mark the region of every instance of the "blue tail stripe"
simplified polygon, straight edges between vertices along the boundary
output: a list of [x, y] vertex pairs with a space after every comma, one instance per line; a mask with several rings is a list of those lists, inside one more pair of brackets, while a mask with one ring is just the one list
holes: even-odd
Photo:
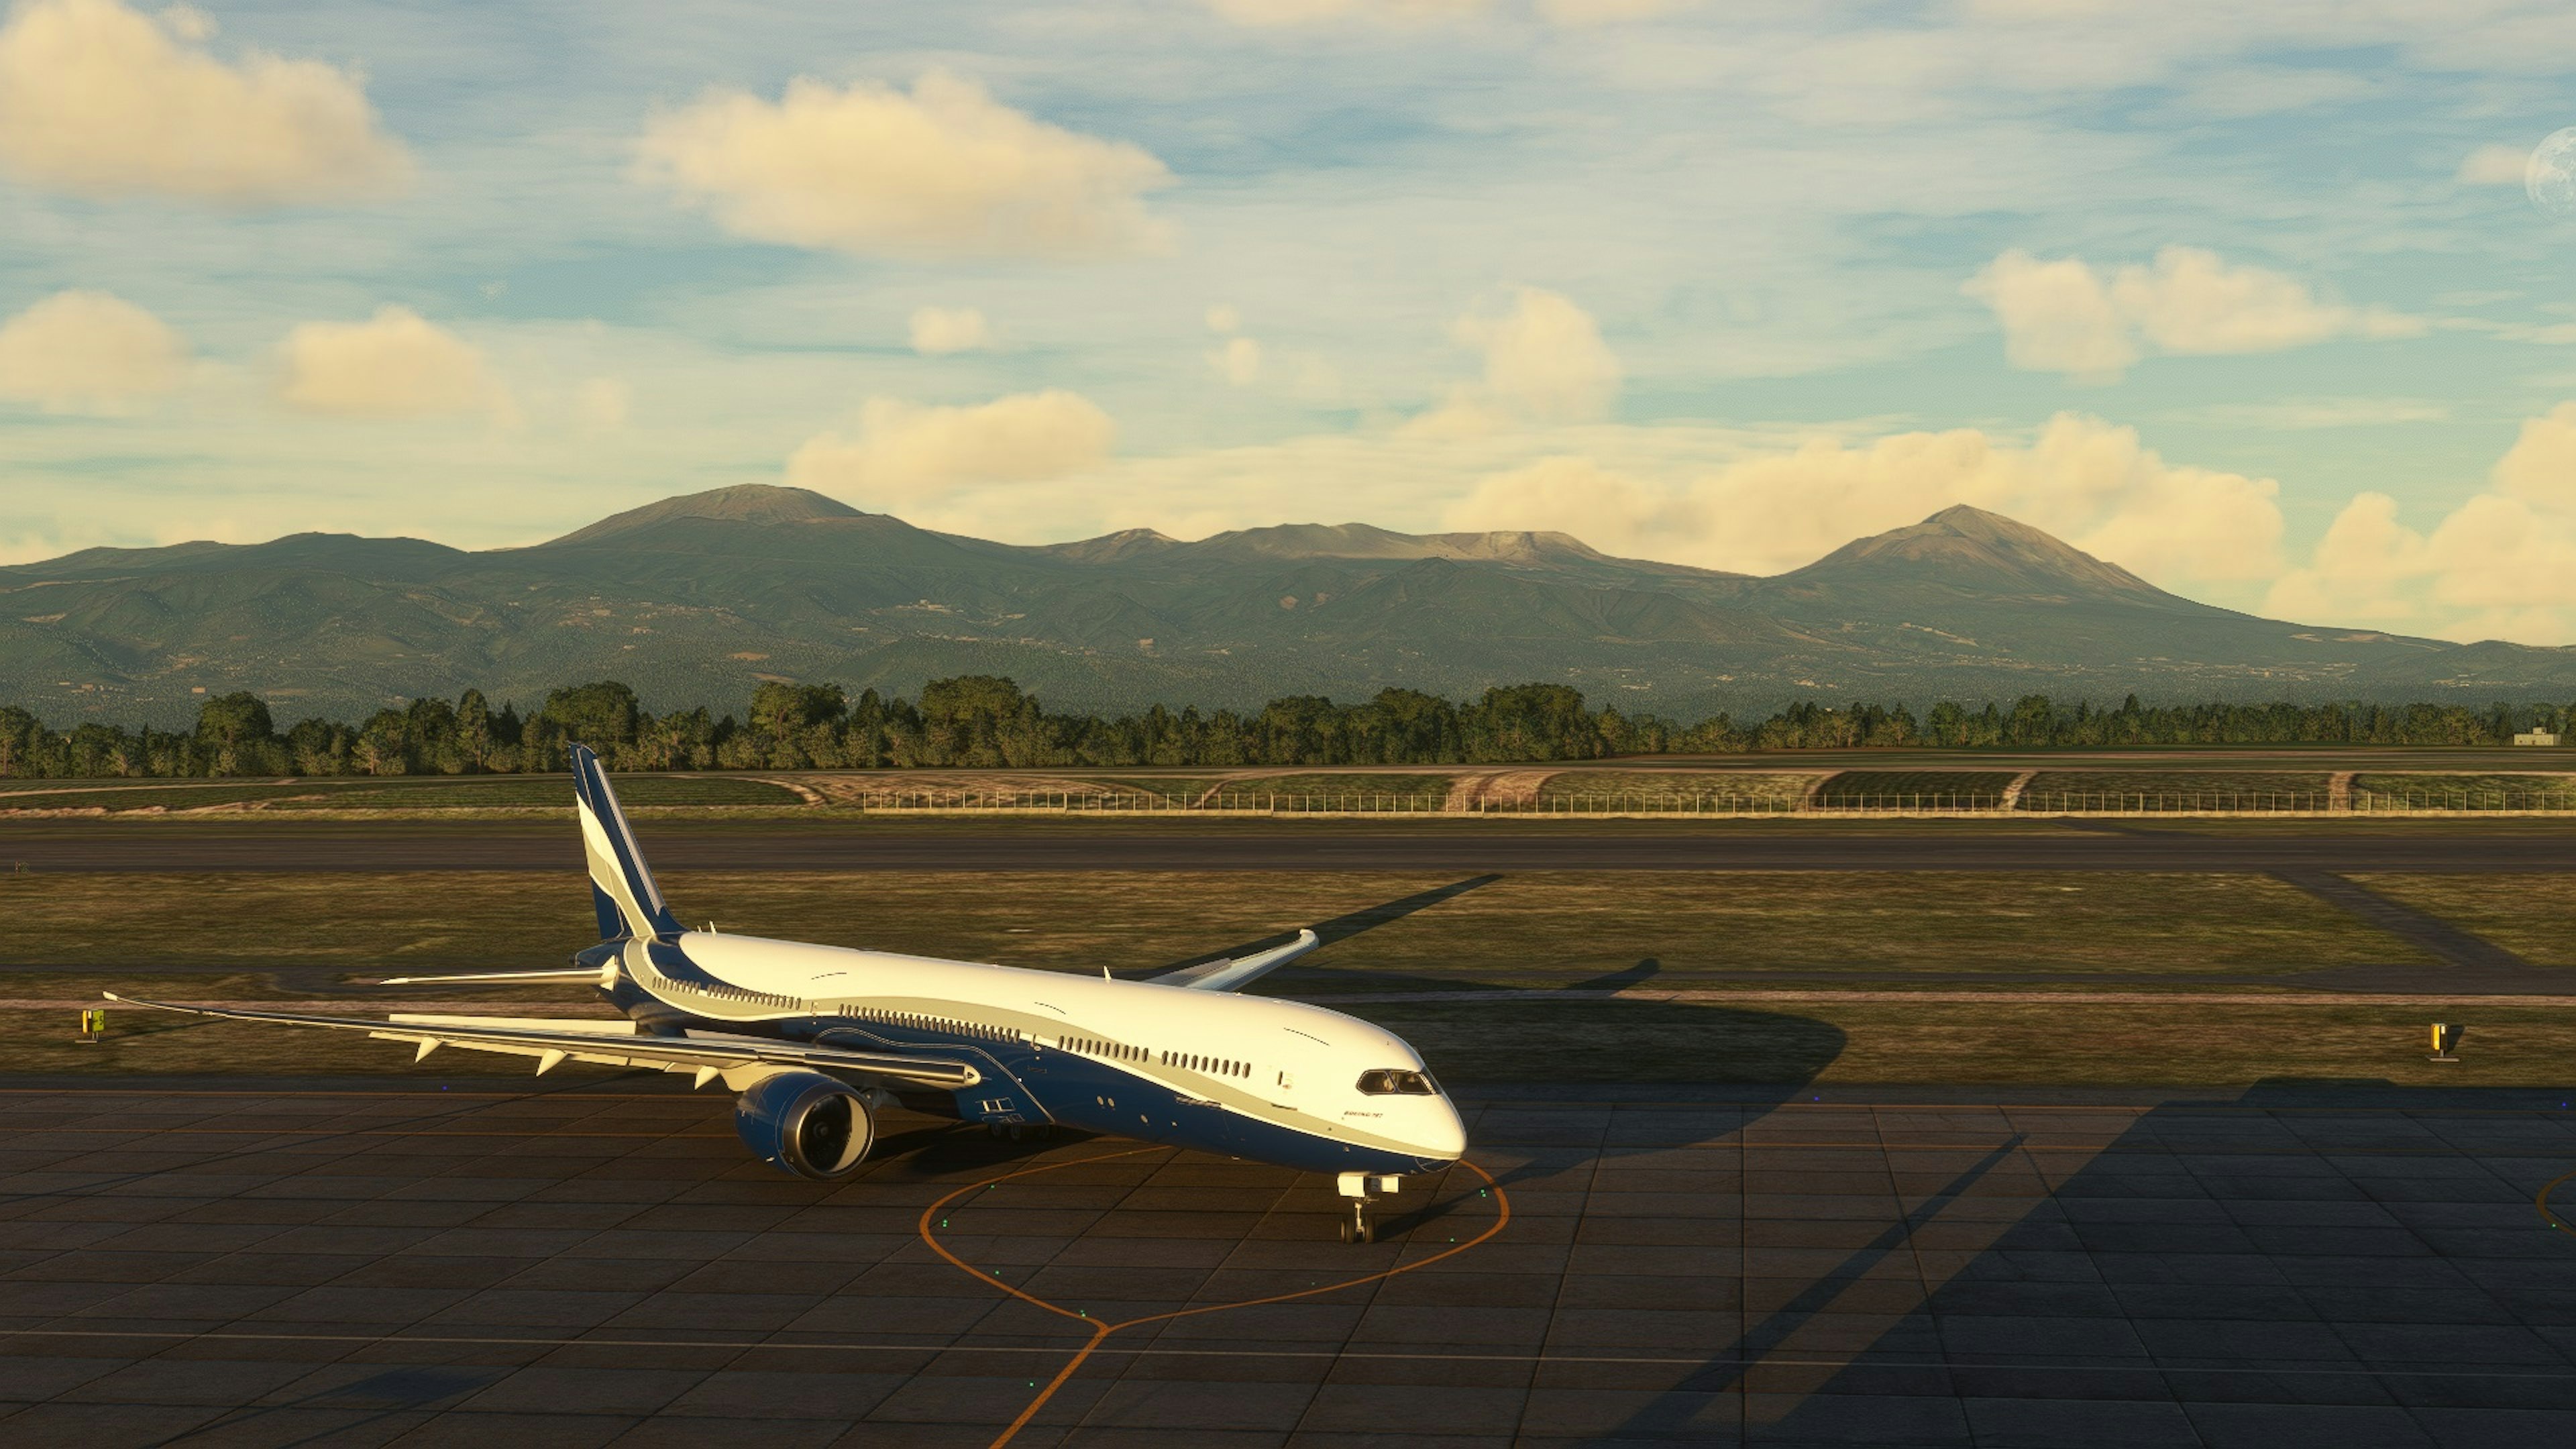
[[[570, 753], [577, 797], [603, 827], [619, 874], [631, 899], [650, 916], [649, 921], [634, 923], [636, 935], [679, 935], [681, 926], [660, 895], [594, 750], [575, 742]], [[610, 895], [593, 883], [594, 906], [605, 938], [627, 934], [628, 927]]]

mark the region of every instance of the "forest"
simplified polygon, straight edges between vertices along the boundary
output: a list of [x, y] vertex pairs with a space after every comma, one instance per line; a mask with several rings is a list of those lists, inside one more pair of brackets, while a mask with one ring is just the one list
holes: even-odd
[[2502, 745], [2523, 729], [2564, 730], [2571, 710], [2561, 705], [2219, 703], [2105, 708], [2029, 695], [2006, 704], [1935, 702], [1918, 717], [1907, 705], [1798, 703], [1759, 721], [1717, 715], [1688, 724], [1589, 704], [1575, 688], [1542, 682], [1492, 688], [1468, 703], [1393, 687], [1357, 704], [1310, 696], [1280, 698], [1253, 712], [1153, 709], [1115, 717], [1050, 711], [1006, 677], [969, 676], [929, 681], [914, 700], [866, 691], [851, 700], [838, 685], [760, 684], [739, 716], [700, 707], [654, 715], [623, 682], [602, 681], [557, 689], [526, 714], [469, 689], [456, 701], [423, 697], [355, 723], [308, 717], [282, 729], [266, 700], [246, 691], [207, 698], [192, 731], [164, 731], [90, 723], [56, 732], [24, 708], [0, 707], [0, 777], [35, 778], [507, 774], [563, 771], [570, 742], [588, 743], [617, 769], [633, 771], [954, 767], [1289, 766], [1543, 762], [1622, 756], [1881, 747], [1992, 748], [2313, 744]]

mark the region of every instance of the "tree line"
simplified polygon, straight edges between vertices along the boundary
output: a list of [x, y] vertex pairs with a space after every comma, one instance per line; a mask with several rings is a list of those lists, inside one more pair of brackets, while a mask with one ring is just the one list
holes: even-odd
[[1548, 762], [1616, 756], [1872, 747], [2002, 748], [2283, 744], [2504, 745], [2523, 729], [2564, 730], [2572, 710], [2558, 705], [2207, 704], [2144, 707], [2133, 694], [2116, 710], [2028, 695], [2007, 705], [1936, 702], [1919, 718], [1905, 705], [1796, 703], [1757, 722], [1719, 714], [1688, 725], [1587, 702], [1572, 686], [1536, 683], [1491, 688], [1469, 703], [1392, 687], [1353, 705], [1309, 695], [1275, 699], [1257, 711], [1152, 708], [1119, 716], [1051, 711], [1007, 677], [971, 676], [930, 681], [915, 699], [846, 693], [837, 685], [760, 684], [740, 717], [697, 708], [654, 715], [626, 684], [608, 680], [555, 690], [527, 714], [468, 689], [456, 702], [424, 697], [353, 724], [313, 716], [281, 730], [266, 700], [246, 691], [206, 699], [193, 729], [165, 731], [89, 722], [56, 732], [24, 708], [0, 707], [0, 777], [37, 778], [499, 774], [564, 771], [571, 742], [592, 745], [617, 769], [638, 771], [928, 767], [1307, 766]]

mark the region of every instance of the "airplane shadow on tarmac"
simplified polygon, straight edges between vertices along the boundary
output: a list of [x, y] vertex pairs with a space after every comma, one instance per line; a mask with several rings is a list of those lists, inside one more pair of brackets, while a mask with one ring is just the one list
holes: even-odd
[[[1558, 988], [1575, 996], [1550, 1004], [1550, 992], [1443, 976], [1338, 967], [1320, 950], [1270, 976], [1263, 987], [1286, 999], [1334, 998], [1333, 1007], [1368, 1016], [1368, 997], [1514, 991], [1514, 1002], [1463, 1003], [1471, 1009], [1577, 1008], [1593, 1017], [1588, 1033], [1550, 1043], [1544, 1064], [1572, 1084], [1596, 1086], [1635, 1082], [1633, 1042], [1707, 1042], [1713, 1058], [1695, 1080], [1736, 1082], [1711, 1108], [1734, 1113], [1737, 1131], [1801, 1092], [1845, 1049], [1845, 1035], [1837, 1026], [1792, 1014], [1686, 1001], [1598, 999], [1598, 994], [1646, 984], [1662, 971], [1657, 956]], [[1545, 1108], [1545, 1100], [1515, 1096], [1487, 1107], [1520, 1120], [1486, 1147], [1523, 1160], [1497, 1174], [1506, 1189], [1573, 1168], [1593, 1159], [1669, 1150], [1686, 1144], [1647, 1133], [1590, 1144], [1549, 1143], [1527, 1107]], [[1492, 884], [1504, 877], [1485, 873], [1309, 925], [1327, 947]], [[1436, 1073], [1471, 1082], [1474, 1075], [1442, 1064], [1462, 1047], [1416, 1027], [1407, 1029]], [[1465, 1204], [1452, 1202], [1388, 1218], [1384, 1227], [1389, 1237], [1428, 1225]], [[1293, 930], [1237, 945], [1174, 966], [1265, 949], [1294, 939]], [[1758, 1064], [1759, 1083], [1745, 1082], [1747, 1064]], [[1515, 1142], [1523, 1122], [1539, 1137]], [[1704, 1129], [1704, 1114], [1690, 1130]]]
[[[1792, 1014], [1685, 1001], [1601, 1001], [1596, 994], [1642, 985], [1661, 972], [1661, 959], [1649, 956], [1628, 966], [1559, 988], [1584, 997], [1560, 1004], [1609, 1017], [1586, 1043], [1566, 1042], [1549, 1048], [1548, 1066], [1583, 1084], [1615, 1084], [1635, 1081], [1622, 1041], [1706, 1041], [1714, 1057], [1703, 1080], [1740, 1082], [1754, 1063], [1762, 1080], [1733, 1087], [1710, 1107], [1738, 1112], [1738, 1130], [1804, 1090], [1845, 1048], [1845, 1034], [1833, 1025]], [[1315, 964], [1332, 946], [1500, 881], [1500, 874], [1480, 874], [1309, 924], [1322, 943], [1317, 952], [1281, 969], [1261, 986], [1283, 998], [1336, 997], [1334, 1008], [1365, 1013], [1367, 996], [1504, 991], [1505, 984]], [[1034, 1155], [1039, 1148], [944, 1126], [887, 1138], [888, 1156], [918, 1143], [917, 1167], [926, 1173], [1002, 1165]], [[1683, 1143], [1665, 1141], [1541, 1147], [1502, 1141], [1491, 1145], [1526, 1159], [1497, 1177], [1506, 1188], [1573, 1167], [1582, 1159], [1668, 1150]], [[1295, 940], [1294, 928], [1124, 975], [1137, 980], [1217, 959], [1241, 957]], [[1459, 1203], [1386, 1218], [1382, 1231], [1390, 1238], [1438, 1219]], [[1424, 1054], [1436, 1074], [1461, 1076], [1443, 1068], [1444, 1044], [1433, 1038]], [[1546, 1005], [1550, 992], [1514, 991], [1531, 1005]], [[1527, 1098], [1499, 1104], [1508, 1111]]]

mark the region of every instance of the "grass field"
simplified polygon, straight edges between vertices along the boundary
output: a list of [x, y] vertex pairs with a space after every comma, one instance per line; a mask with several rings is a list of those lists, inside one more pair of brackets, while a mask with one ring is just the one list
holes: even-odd
[[[1322, 924], [1334, 943], [1272, 977], [1262, 989], [1319, 999], [1407, 1034], [1441, 1071], [1461, 1081], [1984, 1082], [2221, 1085], [2284, 1077], [2475, 1083], [2562, 1081], [2576, 1055], [2576, 1011], [2475, 1005], [2444, 1010], [2471, 1028], [2459, 1067], [2424, 1062], [2422, 1007], [2285, 1006], [2209, 978], [2422, 959], [2408, 946], [2268, 877], [2202, 875], [1527, 875], [1463, 880], [1411, 875], [854, 875], [669, 872], [663, 884], [687, 920], [719, 908], [726, 930], [1074, 970], [1150, 971], [1306, 924]], [[593, 933], [579, 878], [498, 873], [409, 875], [0, 876], [0, 998], [75, 1002], [101, 987], [180, 1000], [303, 997], [340, 976], [554, 965]], [[525, 1063], [452, 1051], [416, 1071], [402, 1048], [355, 1037], [111, 1009], [108, 1042], [74, 1045], [70, 1012], [0, 1009], [0, 1072], [382, 1072], [433, 1076], [525, 1075]], [[2562, 880], [2386, 876], [2365, 883], [2550, 965], [2576, 965], [2576, 889]], [[1994, 1000], [1441, 1000], [1436, 993], [1477, 989], [1782, 987], [1988, 990]], [[581, 987], [425, 989], [419, 999], [589, 1003]], [[2110, 975], [2122, 992], [2168, 988], [2199, 993], [2170, 1007], [2089, 1000], [2085, 990]], [[350, 1006], [358, 1014], [401, 1008], [379, 993]]]
[[2375, 874], [2354, 876], [2356, 881], [2395, 900], [2451, 922], [2537, 965], [2576, 966], [2576, 877], [2542, 874], [2499, 876]]
[[[70, 788], [0, 795], [0, 810], [50, 809], [187, 810], [254, 804], [270, 810], [462, 809], [533, 806], [569, 808], [572, 790], [568, 777], [478, 777], [317, 778], [286, 784], [259, 782], [176, 782]], [[643, 775], [621, 777], [616, 785], [621, 801], [636, 806], [713, 805], [796, 805], [799, 798], [789, 789], [766, 781], [726, 776], [678, 777]]]
[[1829, 808], [1987, 809], [1999, 808], [2005, 791], [2017, 774], [2009, 771], [1908, 771], [1847, 770], [1826, 781], [1816, 794], [1816, 804]]
[[[1381, 813], [1419, 820], [1457, 798], [1466, 813], [1501, 818], [1605, 812], [1723, 817], [1792, 811], [1809, 798], [1824, 817], [1844, 820], [1885, 809], [1925, 812], [1993, 810], [2023, 770], [1990, 763], [1992, 753], [1785, 752], [1744, 759], [1745, 769], [1643, 760], [1530, 765], [1465, 776], [1474, 789], [1458, 793], [1459, 774], [1445, 770], [1205, 770], [1181, 774], [1093, 770], [978, 770], [788, 771], [772, 779], [729, 774], [620, 776], [621, 797], [643, 811], [770, 812], [816, 820], [861, 813], [1006, 808], [1037, 820], [1061, 808], [1097, 820], [1106, 811], [1196, 807], [1300, 813]], [[2255, 815], [2324, 809], [2333, 767], [2377, 763], [2353, 781], [2356, 809], [2576, 810], [2576, 774], [2441, 769], [2459, 759], [2529, 757], [2502, 751], [2386, 751], [2354, 758], [2333, 751], [2179, 751], [2086, 769], [2089, 752], [2004, 757], [2035, 768], [2016, 802], [2023, 811], [2197, 814], [2215, 809]], [[564, 777], [419, 777], [216, 781], [0, 781], [0, 813], [72, 811], [152, 815], [198, 812], [304, 819], [330, 814], [515, 812], [562, 808], [570, 794]], [[1914, 760], [1956, 763], [1956, 768], [1903, 768]], [[2432, 768], [2390, 768], [2413, 760]]]
[[[2181, 985], [2203, 975], [2421, 959], [2410, 948], [2287, 886], [2258, 875], [2060, 875], [1563, 873], [1470, 878], [1344, 874], [980, 874], [663, 872], [662, 886], [686, 921], [744, 933], [1068, 970], [1150, 970], [1312, 923], [1374, 924], [1273, 978], [1307, 992], [1569, 985], [1605, 977], [1670, 986], [1722, 984], [1732, 972], [1792, 970], [1830, 981], [1866, 982], [1996, 971], [2081, 981], [2104, 972], [2169, 971]], [[497, 872], [420, 875], [0, 875], [0, 965], [147, 972], [162, 958], [207, 968], [324, 967], [355, 973], [548, 968], [594, 936], [589, 899], [578, 877]]]
[[2321, 772], [2179, 770], [2041, 771], [2026, 785], [2017, 803], [2023, 810], [2054, 811], [2065, 809], [2164, 812], [2222, 809], [2239, 811], [2320, 810], [2328, 807], [2330, 776]]
[[2429, 1062], [2423, 1009], [2395, 1007], [2300, 1007], [2194, 1003], [2187, 1009], [2082, 1003], [1825, 1002], [1756, 1007], [1624, 1002], [1393, 1004], [1354, 1010], [1416, 1043], [1436, 1070], [1457, 1081], [1832, 1083], [2018, 1083], [2060, 1085], [2243, 1085], [2265, 1080], [2382, 1081], [2412, 1085], [2523, 1085], [2563, 1082], [2576, 1047], [2576, 1013], [2535, 1007], [2463, 1008], [2453, 1014], [2467, 1027], [2455, 1065]]
[[1215, 785], [1220, 777], [1213, 775], [1191, 776], [1135, 775], [1126, 776], [1086, 777], [1083, 782], [1098, 789], [1108, 797], [1150, 797], [1157, 802], [1187, 804], [1193, 802]]
[[1225, 784], [1211, 805], [1231, 808], [1275, 808], [1286, 811], [1338, 810], [1437, 809], [1448, 796], [1454, 778], [1448, 774], [1408, 773], [1318, 773], [1254, 776]]
[[2377, 773], [2359, 775], [2354, 779], [2355, 808], [2425, 808], [2485, 810], [2576, 807], [2576, 777], [2561, 775]]
[[1538, 792], [1541, 808], [1725, 812], [1731, 809], [1784, 808], [1797, 803], [1820, 773], [1764, 773], [1741, 771], [1566, 770], [1549, 776]]

